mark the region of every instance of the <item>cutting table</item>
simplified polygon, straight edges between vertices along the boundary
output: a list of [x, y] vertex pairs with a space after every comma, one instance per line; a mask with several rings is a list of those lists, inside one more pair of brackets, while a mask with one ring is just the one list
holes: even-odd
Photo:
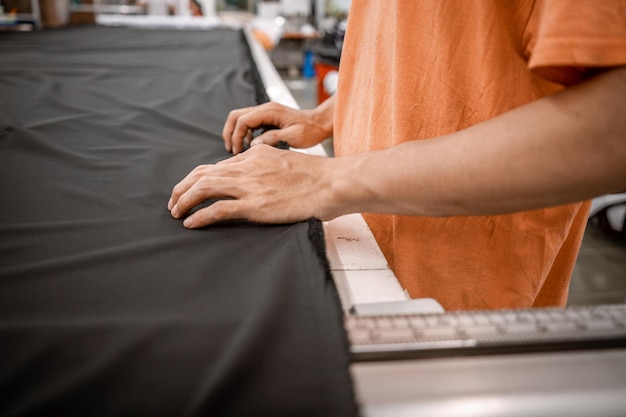
[[[617, 417], [626, 415], [626, 349], [622, 348], [467, 356], [454, 356], [440, 358], [393, 361], [359, 362], [352, 364], [351, 369], [363, 415], [368, 417], [441, 416], [525, 417], [529, 415], [582, 417], [593, 416]], [[361, 310], [365, 314], [416, 313], [443, 313], [441, 306], [433, 299], [411, 300], [399, 284], [362, 217], [358, 214], [351, 214], [324, 223], [328, 257], [345, 313], [349, 314]], [[271, 100], [296, 108], [297, 104], [262, 49], [250, 38], [253, 54]], [[324, 155], [323, 147], [317, 146], [302, 152]]]
[[[587, 350], [489, 354], [468, 356], [452, 353], [446, 356], [388, 361], [353, 362], [350, 369], [362, 415], [372, 417], [428, 415], [433, 416], [527, 416], [531, 415], [554, 416], [624, 416], [626, 408], [626, 348], [595, 348]], [[446, 314], [436, 300], [428, 299], [410, 300], [390, 269], [366, 224], [360, 214], [351, 214], [324, 223], [327, 255], [345, 315], [422, 314]], [[295, 108], [297, 104], [275, 69], [266, 53], [246, 29], [246, 35], [256, 64], [270, 99]], [[212, 20], [171, 19], [166, 21], [142, 20], [144, 26], [175, 25], [182, 29], [191, 26], [209, 29], [224, 23]], [[119, 20], [129, 16], [101, 16], [100, 24], [124, 24]], [[322, 146], [300, 151], [311, 154], [326, 155]]]

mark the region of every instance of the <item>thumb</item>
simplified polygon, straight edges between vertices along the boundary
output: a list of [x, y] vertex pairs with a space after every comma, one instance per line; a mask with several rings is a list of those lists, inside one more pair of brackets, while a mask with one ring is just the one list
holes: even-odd
[[274, 129], [268, 130], [263, 133], [255, 138], [250, 142], [250, 146], [254, 146], [260, 144], [265, 144], [274, 146], [281, 142], [289, 142], [289, 139], [294, 137], [292, 127], [281, 129]]

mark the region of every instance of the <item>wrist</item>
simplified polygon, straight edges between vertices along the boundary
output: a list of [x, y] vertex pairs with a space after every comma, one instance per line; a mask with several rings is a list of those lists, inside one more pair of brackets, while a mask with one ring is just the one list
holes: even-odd
[[315, 108], [310, 110], [305, 110], [305, 113], [311, 123], [315, 125], [319, 130], [325, 134], [324, 139], [331, 137], [333, 133], [334, 107], [333, 102], [335, 100], [329, 99], [321, 104]]
[[323, 215], [325, 219], [330, 219], [347, 214], [368, 211], [373, 202], [376, 198], [368, 180], [368, 175], [364, 165], [366, 162], [362, 155], [355, 155], [343, 157], [328, 158], [328, 163], [324, 171], [325, 177], [322, 181], [327, 184], [326, 189], [327, 192], [322, 204]]

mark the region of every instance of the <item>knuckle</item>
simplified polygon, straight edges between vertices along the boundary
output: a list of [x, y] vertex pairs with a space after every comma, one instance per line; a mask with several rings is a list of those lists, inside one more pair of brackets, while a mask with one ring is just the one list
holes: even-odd
[[211, 205], [211, 211], [214, 217], [218, 218], [222, 218], [226, 214], [226, 210], [224, 207], [224, 203], [220, 201], [218, 201]]
[[278, 103], [272, 101], [267, 103], [267, 108], [273, 110], [277, 110], [283, 107]]
[[182, 185], [180, 184], [178, 184], [173, 188], [172, 193], [173, 195], [177, 197], [181, 196], [181, 195], [184, 191], [184, 189]]
[[207, 208], [199, 210], [193, 214], [193, 219], [194, 225], [201, 227], [209, 224], [210, 223], [210, 219], [208, 215], [207, 214]]
[[277, 129], [272, 129], [264, 133], [264, 136], [265, 142], [270, 143], [274, 143], [278, 141], [280, 136], [279, 134], [279, 130]]
[[197, 166], [192, 170], [188, 176], [191, 179], [193, 179], [199, 175], [201, 175], [202, 171], [205, 169], [205, 165], [200, 165], [198, 166]]
[[211, 186], [211, 182], [210, 177], [206, 176], [203, 176], [199, 178], [197, 182], [198, 186], [201, 190], [208, 190]]
[[230, 111], [228, 115], [228, 119], [235, 118], [238, 116], [241, 110], [239, 109], [234, 109]]
[[190, 199], [188, 195], [186, 194], [182, 194], [184, 195], [181, 195], [177, 202], [179, 209], [183, 209], [189, 206], [187, 205], [190, 204]]
[[247, 133], [248, 128], [245, 120], [243, 116], [237, 120], [237, 121], [233, 130], [233, 138], [237, 137], [238, 138], [242, 137], [243, 136]]
[[218, 221], [228, 219], [232, 217], [232, 202], [228, 200], [222, 200], [214, 203], [210, 206], [210, 215], [213, 221]]

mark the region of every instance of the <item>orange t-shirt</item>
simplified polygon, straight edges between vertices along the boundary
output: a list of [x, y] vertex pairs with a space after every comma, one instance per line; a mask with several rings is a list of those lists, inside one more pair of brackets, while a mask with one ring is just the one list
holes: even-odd
[[[348, 20], [335, 107], [334, 145], [337, 157], [389, 147], [412, 140], [435, 137], [463, 129], [562, 89], [583, 79], [595, 68], [626, 64], [626, 2], [622, 0], [392, 1], [353, 0]], [[448, 310], [565, 305], [569, 282], [586, 224], [589, 204], [586, 202], [507, 215], [439, 218], [364, 214], [393, 271], [412, 297], [434, 297]]]

